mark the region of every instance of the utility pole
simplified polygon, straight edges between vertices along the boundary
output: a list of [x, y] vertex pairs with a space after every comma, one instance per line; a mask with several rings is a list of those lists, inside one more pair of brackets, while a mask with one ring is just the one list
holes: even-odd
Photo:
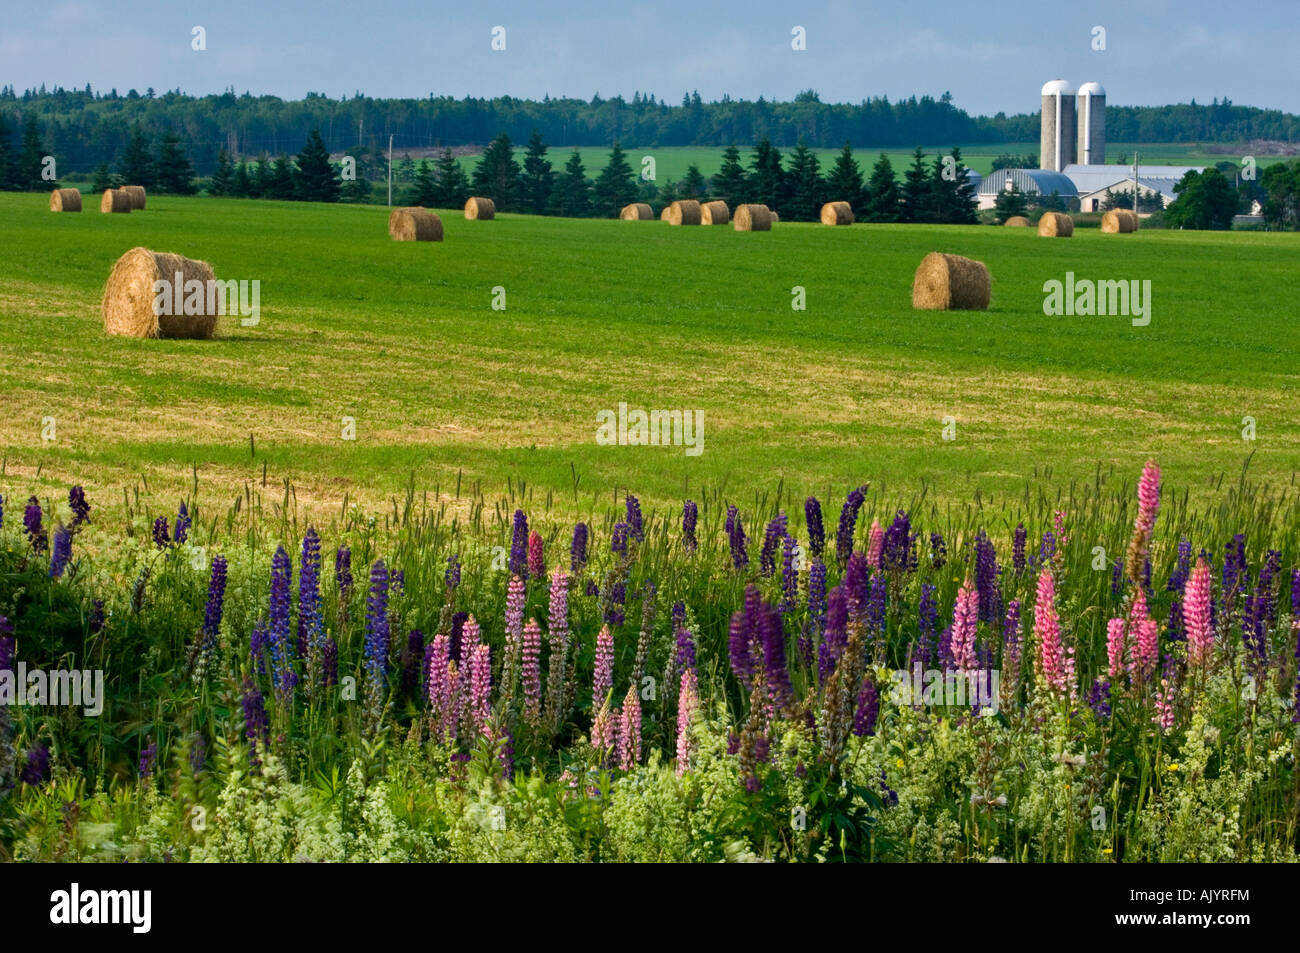
[[388, 205], [392, 206], [392, 157], [393, 135], [390, 134], [388, 157]]
[[1138, 213], [1138, 205], [1139, 191], [1140, 187], [1138, 181], [1138, 153], [1135, 149], [1134, 156], [1133, 170], [1134, 188], [1133, 210], [1136, 217]]

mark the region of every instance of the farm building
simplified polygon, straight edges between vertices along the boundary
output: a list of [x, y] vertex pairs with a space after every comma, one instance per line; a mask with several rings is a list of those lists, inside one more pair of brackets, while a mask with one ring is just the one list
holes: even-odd
[[[1114, 190], [1132, 194], [1135, 182], [1132, 165], [1091, 165], [1071, 164], [1062, 171], [1074, 184], [1078, 193], [1081, 211], [1088, 212], [1097, 211]], [[1144, 166], [1139, 163], [1136, 184], [1142, 195], [1159, 194], [1166, 208], [1176, 197], [1173, 189], [1188, 171], [1201, 171], [1201, 167], [1171, 166]]]
[[978, 209], [989, 209], [994, 207], [999, 192], [1010, 189], [1012, 185], [1028, 196], [1050, 196], [1055, 194], [1068, 203], [1078, 196], [1077, 188], [1071, 179], [1063, 173], [1042, 169], [1001, 169], [990, 173], [981, 180], [977, 195]]

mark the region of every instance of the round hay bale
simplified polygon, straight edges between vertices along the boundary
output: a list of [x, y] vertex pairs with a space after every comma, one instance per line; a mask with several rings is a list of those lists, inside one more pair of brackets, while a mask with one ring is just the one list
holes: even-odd
[[770, 210], [770, 218], [772, 223], [779, 223], [780, 219], [779, 214], [776, 210]]
[[[208, 282], [216, 278], [209, 263], [189, 259], [178, 254], [153, 251], [137, 246], [121, 256], [113, 266], [103, 293], [102, 308], [106, 334], [139, 338], [211, 338], [218, 319], [216, 294], [209, 303]], [[157, 314], [154, 306], [157, 296], [153, 284], [161, 280], [171, 285], [171, 304], [170, 313]], [[203, 283], [203, 295], [191, 297], [195, 286], [186, 289], [186, 284], [196, 280]], [[175, 287], [177, 272], [181, 275], [181, 300], [176, 302]], [[187, 301], [198, 306], [199, 314], [185, 314]]]
[[934, 252], [925, 257], [915, 273], [912, 295], [913, 308], [931, 310], [987, 310], [991, 297], [991, 278], [987, 267], [981, 262], [960, 256]]
[[669, 207], [669, 213], [667, 219], [669, 225], [701, 225], [702, 212], [700, 203], [695, 200], [679, 200], [673, 202]]
[[666, 206], [661, 210], [660, 217], [660, 221], [668, 221], [669, 218], [670, 206]]
[[82, 201], [80, 191], [75, 188], [63, 188], [52, 190], [49, 201], [50, 212], [82, 212]]
[[643, 221], [648, 221], [653, 220], [654, 216], [651, 206], [645, 203], [632, 203], [622, 208], [619, 215], [620, 220]]
[[464, 211], [465, 220], [492, 220], [495, 216], [495, 205], [492, 199], [484, 197], [470, 197], [466, 203]]
[[1004, 227], [1026, 227], [1030, 225], [1029, 219], [1024, 216], [1011, 216], [1003, 223]]
[[726, 203], [720, 200], [713, 200], [701, 204], [701, 225], [724, 225], [729, 224], [731, 217], [730, 211]]
[[400, 207], [393, 210], [389, 217], [388, 230], [391, 238], [396, 241], [443, 241], [443, 225], [438, 215], [422, 207]]
[[136, 185], [125, 185], [120, 188], [129, 196], [132, 210], [144, 210], [146, 207], [146, 192], [144, 187]]
[[1056, 212], [1046, 212], [1040, 219], [1038, 225], [1038, 235], [1045, 237], [1071, 237], [1073, 232], [1073, 220], [1069, 215]]
[[109, 189], [102, 192], [100, 213], [129, 213], [131, 209], [130, 197], [123, 191], [119, 189]]
[[820, 212], [820, 219], [822, 224], [830, 226], [845, 225], [850, 225], [854, 223], [855, 219], [852, 209], [848, 202], [842, 201], [833, 201], [823, 205]]
[[767, 231], [771, 229], [771, 225], [775, 218], [775, 214], [769, 210], [767, 206], [759, 204], [743, 204], [736, 207], [732, 220], [733, 228], [737, 231]]
[[1117, 209], [1106, 212], [1103, 216], [1101, 226], [1101, 232], [1109, 234], [1126, 234], [1134, 232], [1138, 229], [1138, 216], [1130, 209]]

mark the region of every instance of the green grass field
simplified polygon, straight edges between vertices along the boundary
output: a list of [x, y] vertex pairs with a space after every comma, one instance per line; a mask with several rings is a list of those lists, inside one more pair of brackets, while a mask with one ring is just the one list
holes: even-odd
[[[1249, 453], [1253, 477], [1289, 485], [1300, 465], [1300, 426], [1295, 410], [1300, 331], [1289, 312], [1300, 288], [1297, 234], [1149, 232], [1117, 237], [1082, 228], [1069, 240], [1040, 240], [1032, 230], [980, 227], [779, 225], [770, 233], [502, 215], [494, 222], [466, 222], [459, 211], [443, 213], [446, 242], [396, 244], [387, 239], [385, 208], [150, 197], [148, 211], [126, 215], [51, 215], [44, 195], [0, 195], [6, 254], [0, 258], [0, 428], [6, 497], [42, 488], [60, 496], [76, 481], [103, 507], [134, 486], [166, 500], [190, 488], [195, 466], [206, 497], [229, 502], [249, 482], [278, 491], [288, 479], [300, 505], [337, 507], [344, 497], [379, 504], [407, 486], [451, 494], [459, 473], [491, 494], [522, 478], [561, 509], [578, 494], [583, 506], [628, 487], [652, 506], [711, 489], [742, 499], [783, 486], [793, 501], [814, 490], [840, 500], [847, 486], [867, 480], [903, 502], [927, 485], [930, 500], [952, 502], [1018, 493], [1036, 471], [1062, 486], [1112, 465], [1132, 475], [1149, 454], [1159, 458], [1171, 485], [1201, 495], [1224, 472], [1235, 478]], [[222, 279], [260, 279], [262, 316], [255, 329], [223, 317], [216, 341], [128, 340], [104, 336], [98, 299], [114, 259], [137, 244], [208, 260]], [[985, 313], [916, 312], [909, 305], [915, 265], [932, 249], [986, 261], [994, 277], [992, 309]], [[1137, 328], [1125, 317], [1045, 317], [1042, 284], [1067, 272], [1092, 279], [1150, 279], [1153, 301], [1151, 325]], [[679, 448], [597, 446], [596, 413], [622, 401], [634, 408], [702, 410], [705, 452], [690, 458]], [[793, 286], [806, 288], [807, 311], [791, 310]], [[343, 416], [356, 418], [356, 441], [341, 440]], [[1241, 439], [1246, 415], [1256, 420], [1256, 441]], [[56, 440], [42, 441], [44, 417], [55, 418]], [[941, 439], [946, 416], [956, 418], [956, 440]], [[497, 286], [506, 289], [506, 311], [490, 307]]]

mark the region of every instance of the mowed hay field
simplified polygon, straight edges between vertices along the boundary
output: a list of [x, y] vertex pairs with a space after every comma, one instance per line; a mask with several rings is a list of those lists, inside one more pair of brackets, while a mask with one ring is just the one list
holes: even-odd
[[[3, 494], [63, 496], [77, 482], [105, 509], [121, 506], [124, 486], [171, 502], [191, 489], [195, 465], [205, 499], [229, 502], [248, 482], [277, 494], [288, 479], [301, 506], [337, 507], [343, 498], [380, 505], [409, 485], [451, 496], [458, 477], [493, 494], [521, 478], [561, 509], [576, 497], [582, 506], [625, 488], [660, 506], [712, 489], [741, 500], [783, 486], [793, 502], [814, 491], [834, 499], [864, 480], [905, 503], [922, 488], [939, 503], [1016, 495], [1036, 471], [1063, 487], [1104, 467], [1129, 475], [1150, 455], [1195, 499], [1225, 473], [1235, 480], [1249, 453], [1251, 478], [1290, 486], [1300, 465], [1300, 332], [1293, 315], [1300, 284], [1300, 236], [1147, 231], [1121, 236], [1081, 228], [1068, 240], [1040, 239], [1031, 228], [777, 224], [769, 234], [668, 226], [661, 222], [577, 221], [501, 214], [491, 222], [466, 222], [460, 210], [441, 211], [443, 243], [391, 242], [386, 208], [158, 197], [132, 216], [53, 215], [44, 195], [0, 194], [5, 253], [0, 259], [0, 430]], [[253, 328], [225, 316], [213, 341], [111, 339], [103, 334], [99, 296], [114, 260], [135, 245], [208, 261], [221, 279], [261, 281], [261, 322]], [[992, 306], [987, 312], [913, 312], [910, 293], [914, 269], [931, 250], [977, 258], [992, 272]], [[1151, 280], [1151, 325], [1135, 328], [1127, 317], [1045, 317], [1043, 282], [1077, 278]], [[596, 414], [622, 402], [633, 408], [702, 410], [704, 453], [692, 458], [679, 447], [598, 446]], [[795, 285], [806, 289], [806, 311], [790, 308]], [[1245, 416], [1254, 417], [1257, 440], [1241, 439]], [[342, 440], [343, 417], [355, 418], [355, 441]], [[944, 417], [956, 418], [956, 440], [943, 440]], [[55, 440], [41, 439], [45, 417], [55, 418]], [[491, 308], [497, 287], [505, 288], [506, 310]]]

